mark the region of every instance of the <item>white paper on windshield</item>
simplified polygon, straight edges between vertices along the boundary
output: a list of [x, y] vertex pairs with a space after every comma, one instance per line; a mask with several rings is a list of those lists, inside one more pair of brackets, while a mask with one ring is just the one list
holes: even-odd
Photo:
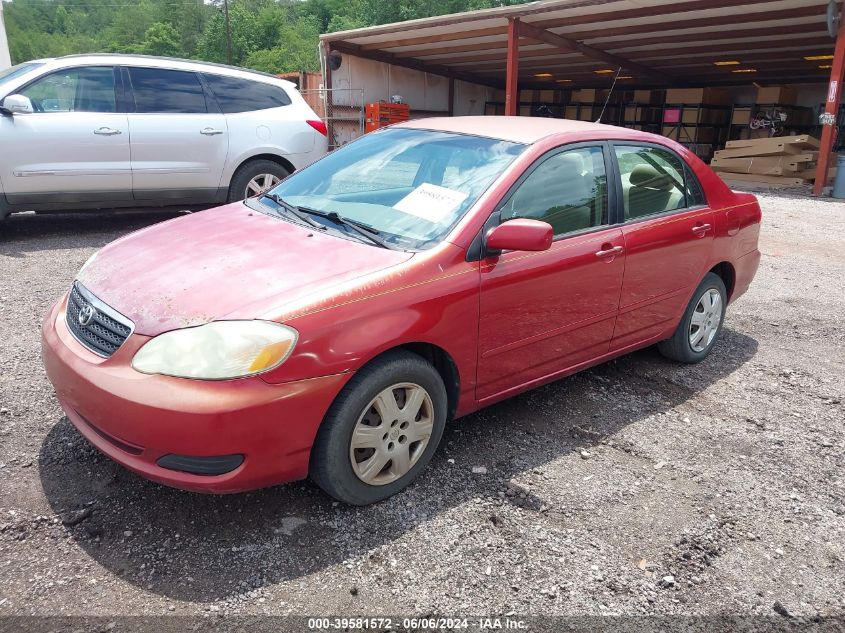
[[397, 210], [416, 216], [434, 223], [441, 222], [465, 200], [469, 194], [428, 183], [423, 183], [393, 206]]

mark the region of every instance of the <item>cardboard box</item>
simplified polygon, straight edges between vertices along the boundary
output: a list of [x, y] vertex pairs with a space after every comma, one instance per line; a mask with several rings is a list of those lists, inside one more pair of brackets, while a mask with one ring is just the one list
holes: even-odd
[[718, 105], [731, 105], [732, 101], [730, 93], [726, 90], [717, 88], [686, 88], [682, 89], [667, 89], [666, 94], [666, 104], [695, 104]]
[[671, 108], [665, 108], [663, 115], [663, 124], [676, 124], [680, 123], [681, 119], [681, 114], [682, 110], [680, 108]]
[[633, 96], [633, 102], [637, 104], [652, 104], [653, 102], [654, 95], [653, 91], [649, 90], [635, 90]]
[[591, 103], [595, 102], [597, 90], [595, 89], [577, 89], [572, 91], [571, 100], [574, 103]]
[[736, 125], [748, 125], [750, 121], [751, 115], [751, 107], [743, 107], [741, 108], [735, 108], [732, 115], [731, 124]]
[[628, 106], [624, 108], [624, 123], [639, 123], [643, 121], [643, 108], [640, 106]]
[[[806, 156], [807, 152], [794, 145], [773, 144], [760, 147], [752, 147], [725, 149], [717, 152], [717, 156], [721, 158], [735, 158], [767, 156], [784, 156], [793, 155]], [[818, 152], [810, 152], [809, 156], [816, 156]]]
[[810, 159], [810, 155], [794, 155], [792, 156], [733, 158], [722, 158], [718, 156], [712, 160], [711, 165], [714, 169], [736, 173], [750, 173], [748, 174], [798, 176], [800, 172], [810, 169], [815, 165], [809, 160], [794, 160], [800, 158]]
[[504, 104], [494, 103], [485, 103], [485, 115], [491, 116], [492, 115], [505, 115], [505, 108]]
[[783, 86], [776, 86], [772, 87], [759, 87], [757, 91], [756, 103], [760, 104], [795, 105], [797, 98], [797, 92], [794, 88]]
[[555, 102], [555, 90], [539, 90], [539, 102], [544, 103], [551, 104]]
[[792, 177], [772, 176], [753, 174], [739, 174], [728, 172], [717, 172], [724, 181], [729, 182], [733, 181], [743, 183], [747, 182], [789, 186], [804, 185], [804, 179], [800, 177]]
[[601, 110], [600, 106], [597, 107], [581, 106], [579, 116], [578, 114], [578, 119], [582, 121], [594, 121], [597, 116]]
[[726, 142], [726, 148], [730, 149], [750, 147], [760, 147], [772, 145], [797, 145], [806, 146], [811, 148], [818, 149], [820, 145], [820, 141], [814, 137], [809, 135], [794, 135], [796, 136], [768, 137], [760, 139], [742, 140], [735, 140]]
[[594, 121], [601, 110], [601, 106], [583, 105], [570, 105], [563, 108], [564, 118], [572, 120], [590, 121]]

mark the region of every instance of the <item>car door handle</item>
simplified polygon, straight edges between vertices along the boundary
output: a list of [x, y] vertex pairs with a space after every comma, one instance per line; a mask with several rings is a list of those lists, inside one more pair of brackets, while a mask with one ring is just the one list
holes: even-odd
[[201, 129], [200, 133], [207, 136], [220, 135], [224, 133], [223, 130], [208, 127]]
[[692, 230], [695, 233], [704, 233], [711, 229], [711, 224], [701, 224], [693, 227]]
[[122, 134], [123, 131], [107, 127], [102, 127], [93, 131], [95, 135], [107, 136], [111, 136], [118, 135]]
[[622, 253], [624, 249], [622, 246], [615, 246], [608, 249], [596, 251], [595, 255], [600, 258], [612, 256], [615, 256]]

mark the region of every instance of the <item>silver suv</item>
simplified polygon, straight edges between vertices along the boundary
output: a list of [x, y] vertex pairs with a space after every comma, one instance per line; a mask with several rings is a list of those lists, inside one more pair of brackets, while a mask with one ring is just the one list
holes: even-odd
[[322, 156], [327, 150], [326, 127], [291, 83], [266, 74], [208, 63], [130, 55], [85, 55], [27, 62], [0, 73], [0, 219], [17, 210], [64, 210], [127, 207], [205, 207], [254, 195], [276, 184], [288, 174]]

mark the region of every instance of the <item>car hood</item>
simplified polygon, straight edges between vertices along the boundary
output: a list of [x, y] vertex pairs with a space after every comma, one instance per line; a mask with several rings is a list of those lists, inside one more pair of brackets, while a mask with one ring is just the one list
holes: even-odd
[[332, 236], [255, 211], [240, 202], [161, 223], [131, 234], [104, 247], [79, 274], [78, 280], [101, 300], [133, 321], [137, 333], [152, 336], [168, 330], [194, 326], [226, 318], [255, 318], [291, 303], [302, 304], [311, 293], [322, 297], [332, 287], [407, 261], [413, 254], [374, 247], [365, 243]]

